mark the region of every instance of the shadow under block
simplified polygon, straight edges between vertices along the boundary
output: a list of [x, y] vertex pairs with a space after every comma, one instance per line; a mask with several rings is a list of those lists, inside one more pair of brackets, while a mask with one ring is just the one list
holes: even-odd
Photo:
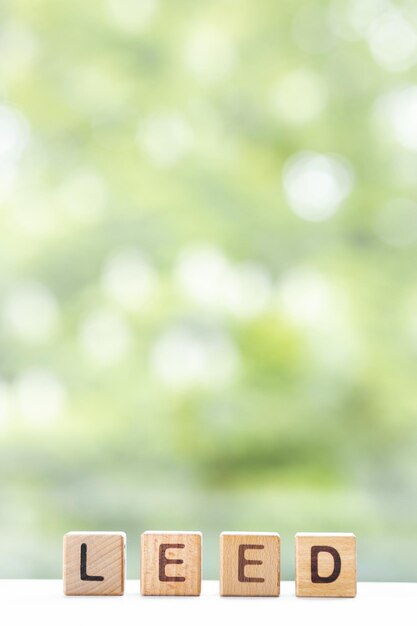
[[280, 592], [280, 536], [275, 533], [249, 533], [225, 532], [220, 535], [220, 596], [279, 596]]
[[71, 596], [86, 595], [123, 595], [124, 591], [125, 567], [125, 557], [126, 535], [122, 532], [69, 532], [64, 536], [63, 549], [63, 571], [64, 593]]
[[356, 565], [356, 536], [350, 533], [298, 533], [295, 538], [296, 548], [296, 595], [304, 597], [355, 597], [357, 580]]
[[198, 596], [201, 592], [201, 564], [202, 534], [198, 532], [147, 531], [141, 535], [141, 571], [140, 582], [142, 595], [191, 596]]

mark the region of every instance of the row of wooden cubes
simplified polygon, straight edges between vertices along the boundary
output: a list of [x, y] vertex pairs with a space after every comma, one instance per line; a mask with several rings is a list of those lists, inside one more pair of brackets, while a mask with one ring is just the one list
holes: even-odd
[[[147, 531], [141, 535], [141, 566], [140, 587], [142, 595], [196, 596], [201, 594], [201, 568], [202, 536], [201, 532]], [[64, 591], [65, 595], [120, 595], [124, 594], [126, 534], [122, 532], [69, 532], [64, 537], [63, 566]], [[335, 597], [354, 597], [356, 593], [356, 537], [350, 533], [298, 533], [295, 538], [296, 554], [296, 568], [295, 579], [297, 596]], [[276, 533], [247, 533], [225, 532], [220, 535], [220, 596], [280, 596], [280, 536]]]

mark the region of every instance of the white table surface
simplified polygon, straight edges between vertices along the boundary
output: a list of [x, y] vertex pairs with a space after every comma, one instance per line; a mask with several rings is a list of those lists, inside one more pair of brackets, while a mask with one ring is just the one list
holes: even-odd
[[392, 624], [415, 624], [417, 619], [417, 583], [358, 583], [358, 596], [354, 599], [296, 598], [294, 594], [294, 582], [282, 582], [280, 598], [225, 598], [218, 596], [218, 581], [203, 581], [201, 597], [144, 597], [139, 595], [139, 581], [127, 581], [125, 595], [118, 597], [67, 597], [63, 595], [61, 580], [0, 580], [0, 623], [8, 626], [18, 624], [23, 626], [37, 624], [44, 626], [58, 626], [69, 624], [73, 626], [130, 625], [182, 626], [203, 624], [241, 626], [252, 625], [261, 626], [302, 624], [308, 626], [316, 624], [338, 626], [346, 624], [350, 626]]

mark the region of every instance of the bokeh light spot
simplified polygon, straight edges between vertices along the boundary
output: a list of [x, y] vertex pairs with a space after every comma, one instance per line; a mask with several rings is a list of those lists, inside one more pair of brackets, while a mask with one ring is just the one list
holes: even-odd
[[141, 309], [151, 301], [155, 293], [157, 285], [157, 274], [154, 268], [140, 251], [135, 248], [128, 248], [112, 253], [106, 262], [102, 274], [101, 283], [104, 291], [111, 299], [129, 311], [136, 311]]
[[4, 431], [7, 427], [10, 421], [12, 409], [12, 405], [11, 392], [10, 385], [4, 380], [0, 379], [0, 431]]
[[379, 123], [380, 128], [388, 129], [399, 144], [405, 148], [413, 151], [417, 151], [417, 85], [411, 85], [381, 96], [377, 101], [375, 107], [376, 118]]
[[27, 120], [21, 113], [10, 107], [5, 105], [0, 105], [0, 164], [18, 160], [23, 152], [28, 142], [29, 136], [29, 126]]
[[269, 307], [272, 290], [272, 279], [261, 263], [250, 261], [233, 264], [222, 251], [214, 246], [196, 244], [185, 249], [181, 253], [176, 266], [174, 276], [180, 290], [187, 299], [208, 311], [213, 311], [224, 314], [229, 314], [241, 319], [249, 319], [263, 313]]
[[131, 33], [140, 32], [147, 28], [152, 21], [156, 13], [158, 6], [158, 0], [107, 0], [107, 3], [110, 17], [115, 24], [122, 30]]
[[417, 33], [410, 22], [409, 22], [397, 11], [389, 11], [380, 16], [372, 22], [368, 35], [368, 40], [371, 52], [376, 61], [384, 68], [391, 71], [401, 71], [406, 70], [413, 66], [417, 61]]
[[347, 197], [352, 189], [353, 179], [351, 170], [345, 161], [338, 157], [309, 152], [301, 152], [290, 159], [285, 165], [283, 173], [283, 185], [289, 204], [297, 216], [309, 221], [322, 221], [332, 216]]
[[321, 272], [310, 268], [294, 268], [283, 276], [278, 287], [278, 305], [280, 310], [293, 321], [302, 326], [321, 328], [327, 328], [332, 325], [332, 321], [336, 310], [334, 292], [329, 282]]
[[179, 392], [201, 387], [214, 387], [230, 383], [236, 374], [239, 361], [237, 350], [230, 338], [223, 332], [216, 330], [199, 329], [185, 326], [169, 328], [157, 339], [151, 353], [151, 368], [157, 379], [173, 390]]
[[16, 380], [14, 384], [14, 390], [16, 397], [17, 407], [20, 414], [26, 422], [34, 426], [46, 426], [63, 415], [67, 404], [67, 392], [61, 380], [53, 372], [42, 369], [31, 369], [22, 373]]
[[52, 336], [57, 327], [59, 316], [59, 310], [57, 301], [54, 295], [46, 285], [32, 281], [15, 284], [6, 295], [3, 307], [3, 314], [5, 322], [12, 333], [21, 340], [32, 342], [44, 342]]
[[168, 168], [174, 166], [186, 156], [192, 146], [193, 140], [191, 128], [183, 116], [176, 113], [168, 113], [164, 114], [156, 114], [148, 117], [140, 122], [137, 137], [140, 147], [154, 165], [161, 168]]
[[195, 26], [186, 42], [184, 51], [185, 65], [192, 75], [204, 83], [212, 83], [227, 76], [233, 68], [235, 59], [235, 51], [229, 34], [225, 31], [208, 24]]

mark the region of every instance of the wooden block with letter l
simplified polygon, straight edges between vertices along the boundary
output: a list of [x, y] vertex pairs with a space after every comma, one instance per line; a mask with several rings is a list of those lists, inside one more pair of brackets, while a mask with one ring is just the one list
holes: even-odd
[[64, 536], [63, 549], [63, 571], [64, 593], [71, 596], [86, 595], [123, 595], [124, 591], [126, 534], [122, 532], [69, 532]]
[[141, 578], [140, 582], [142, 595], [191, 596], [198, 596], [201, 592], [201, 562], [202, 536], [201, 532], [147, 531], [141, 535]]
[[276, 533], [255, 533], [223, 532], [220, 536], [220, 596], [279, 596], [280, 592], [280, 536]]
[[295, 538], [296, 546], [296, 596], [325, 597], [355, 597], [357, 580], [356, 565], [356, 538], [354, 534], [348, 533], [297, 533]]

